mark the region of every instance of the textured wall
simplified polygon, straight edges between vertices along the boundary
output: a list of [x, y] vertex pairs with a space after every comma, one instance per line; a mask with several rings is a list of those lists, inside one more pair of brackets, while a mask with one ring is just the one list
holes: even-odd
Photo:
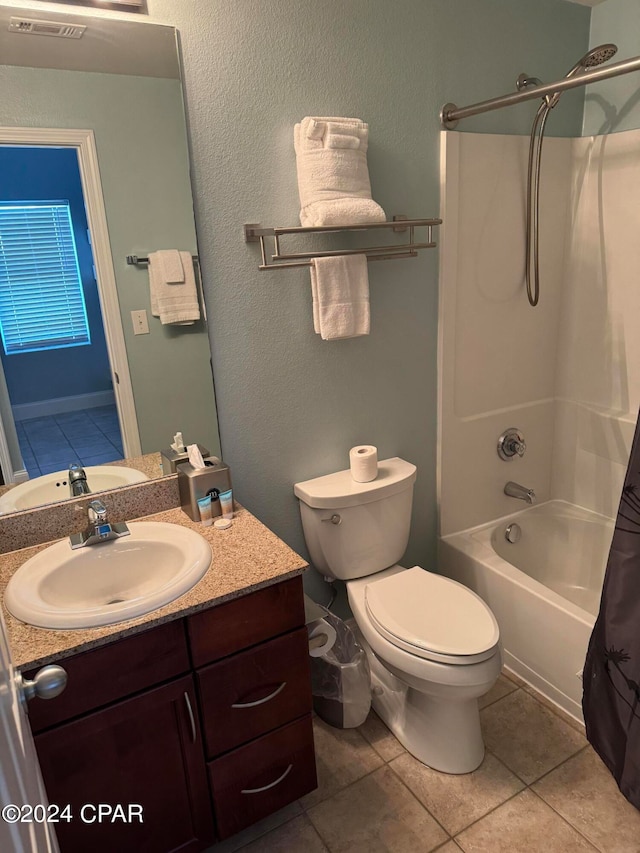
[[[258, 272], [256, 248], [242, 243], [242, 224], [296, 225], [298, 204], [292, 136], [294, 123], [307, 114], [359, 116], [370, 123], [369, 165], [374, 195], [389, 215], [430, 216], [438, 214], [439, 107], [447, 100], [467, 104], [512, 90], [520, 71], [555, 80], [588, 45], [590, 9], [560, 0], [380, 0], [196, 0], [149, 0], [150, 19], [178, 27], [182, 41], [199, 235], [210, 320], [210, 332], [223, 452], [231, 466], [237, 497], [291, 545], [304, 553], [304, 543], [292, 483], [347, 466], [349, 447], [357, 443], [377, 444], [382, 457], [400, 455], [418, 465], [413, 527], [407, 562], [430, 565], [434, 559], [436, 530], [436, 417], [437, 251], [422, 252], [418, 259], [371, 264], [372, 333], [368, 338], [323, 343], [313, 334], [308, 271]], [[529, 104], [466, 121], [464, 130], [522, 133], [529, 131], [533, 107]], [[579, 133], [582, 97], [571, 93], [549, 120], [549, 134]], [[309, 588], [322, 598], [322, 590], [309, 578]]]
[[[591, 135], [640, 128], [640, 71], [589, 86], [586, 97], [583, 135]], [[640, 56], [640, 3], [636, 0], [607, 0], [592, 10], [590, 47], [609, 42], [617, 44], [619, 49], [612, 63]]]

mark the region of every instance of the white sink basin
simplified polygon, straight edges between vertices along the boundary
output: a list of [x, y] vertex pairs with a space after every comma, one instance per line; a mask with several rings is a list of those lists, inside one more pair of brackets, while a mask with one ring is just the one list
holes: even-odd
[[[0, 513], [13, 512], [70, 498], [68, 479], [68, 469], [41, 476], [15, 486], [0, 498]], [[150, 479], [143, 472], [123, 466], [99, 465], [84, 467], [89, 486], [92, 493], [138, 483]]]
[[172, 601], [190, 589], [203, 577], [211, 562], [211, 549], [205, 539], [191, 529], [167, 523], [142, 521], [128, 523], [130, 535], [113, 540], [72, 550], [68, 538], [40, 552], [22, 565], [11, 579], [5, 592], [5, 604], [10, 613], [24, 622], [39, 627], [64, 629], [85, 628], [111, 624], [143, 615]]

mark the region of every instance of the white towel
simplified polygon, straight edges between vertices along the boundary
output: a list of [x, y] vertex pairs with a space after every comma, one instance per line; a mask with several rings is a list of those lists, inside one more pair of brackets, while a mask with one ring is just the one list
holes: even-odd
[[312, 291], [314, 331], [322, 336], [322, 340], [334, 340], [368, 335], [370, 330], [370, 314], [368, 272], [366, 255], [356, 255], [316, 258], [312, 259], [310, 268]]
[[372, 198], [367, 162], [368, 134], [368, 125], [359, 119], [332, 117], [305, 117], [294, 129], [294, 139], [301, 210], [300, 219], [303, 226], [324, 226], [358, 224], [368, 224], [386, 220], [385, 212]]
[[186, 279], [179, 250], [158, 250], [155, 254], [160, 263], [164, 281], [169, 284], [178, 283], [183, 283]]
[[[177, 250], [161, 250], [161, 251], [149, 253], [149, 272], [151, 307], [152, 315], [160, 318], [162, 324], [190, 325], [201, 318], [196, 288], [193, 260], [191, 252], [177, 252]], [[173, 279], [180, 274], [173, 251], [176, 251], [182, 272], [182, 281], [168, 280], [167, 275]]]

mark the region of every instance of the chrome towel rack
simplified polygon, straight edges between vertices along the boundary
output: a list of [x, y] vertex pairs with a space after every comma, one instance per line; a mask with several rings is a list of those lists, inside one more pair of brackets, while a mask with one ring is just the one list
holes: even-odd
[[[148, 265], [149, 261], [149, 257], [142, 257], [134, 254], [126, 256], [126, 263], [129, 265], [138, 265], [136, 266]], [[198, 264], [199, 258], [197, 255], [193, 255], [192, 257], [194, 264]]]
[[[244, 224], [244, 242], [260, 242], [261, 260], [258, 270], [268, 270], [310, 266], [313, 258], [365, 254], [369, 261], [417, 257], [418, 250], [437, 247], [437, 243], [433, 240], [433, 228], [441, 224], [442, 220], [437, 218], [421, 219], [409, 219], [404, 216], [395, 216], [392, 221], [358, 225], [332, 226], [312, 226], [264, 228], [257, 224]], [[408, 232], [407, 242], [387, 245], [369, 246], [357, 249], [342, 249], [318, 251], [314, 250], [290, 253], [281, 251], [280, 236], [287, 235], [314, 234], [377, 230], [390, 229], [395, 232]], [[415, 242], [415, 228], [427, 228], [426, 242]], [[265, 240], [268, 236], [273, 238], [273, 251], [269, 261]]]

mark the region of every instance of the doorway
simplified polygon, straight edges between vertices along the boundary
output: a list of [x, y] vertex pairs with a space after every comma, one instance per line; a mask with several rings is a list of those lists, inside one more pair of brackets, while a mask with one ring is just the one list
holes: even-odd
[[[121, 322], [93, 132], [85, 130], [0, 128], [0, 154], [6, 145], [5, 158], [13, 157], [23, 171], [46, 177], [47, 192], [37, 193], [43, 199], [69, 202], [80, 272], [88, 339], [44, 352], [25, 352], [21, 355], [7, 355], [3, 339], [0, 358], [0, 414], [0, 465], [6, 482], [14, 482], [54, 470], [63, 470], [72, 460], [87, 465], [140, 455], [140, 442]], [[47, 396], [36, 401], [14, 366], [21, 357], [25, 366], [40, 359], [41, 368], [34, 372], [44, 372]], [[64, 190], [57, 189], [64, 173], [73, 178]], [[42, 465], [37, 462], [34, 443], [45, 456]], [[39, 152], [42, 160], [40, 165], [28, 159]], [[96, 384], [92, 389], [86, 384], [89, 373]], [[25, 185], [12, 193], [25, 197]], [[3, 164], [2, 175], [9, 174]]]
[[0, 355], [24, 467], [31, 478], [67, 468], [72, 461], [84, 467], [122, 459], [123, 447], [118, 420], [77, 156], [74, 149], [55, 147], [0, 146], [0, 172], [3, 176], [0, 207]]

